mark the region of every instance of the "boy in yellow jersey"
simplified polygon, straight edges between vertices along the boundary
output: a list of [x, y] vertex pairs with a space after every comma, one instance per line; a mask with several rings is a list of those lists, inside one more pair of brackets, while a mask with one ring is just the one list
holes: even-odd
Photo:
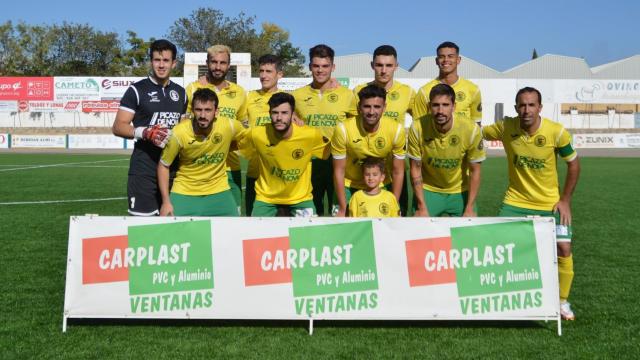
[[[240, 140], [247, 131], [238, 121], [227, 118], [218, 117], [218, 99], [215, 93], [209, 89], [197, 89], [192, 96], [192, 106], [193, 118], [189, 121], [183, 121], [175, 127], [172, 136], [163, 151], [157, 169], [158, 182], [162, 198], [162, 205], [159, 215], [192, 216], [239, 216], [236, 203], [230, 190], [225, 169], [225, 162], [232, 142]], [[169, 193], [169, 168], [177, 157], [179, 162], [178, 172]]]
[[[519, 116], [512, 118], [506, 118], [482, 129], [484, 138], [488, 140], [502, 140], [507, 157], [509, 176], [509, 185], [499, 215], [504, 216], [554, 216], [556, 220], [556, 232], [560, 295], [560, 314], [564, 320], [574, 320], [575, 316], [568, 301], [569, 294], [574, 274], [571, 250], [572, 222], [570, 202], [579, 177], [580, 166], [577, 154], [571, 143], [571, 136], [561, 124], [545, 118], [541, 118], [540, 113], [542, 108], [540, 92], [536, 88], [524, 87], [517, 92], [515, 109]], [[558, 154], [567, 164], [567, 172], [562, 193], [560, 195], [556, 159]]]
[[416, 202], [416, 216], [477, 216], [475, 202], [480, 185], [481, 163], [486, 157], [483, 145], [480, 127], [466, 121], [458, 119], [455, 115], [455, 93], [452, 87], [446, 84], [438, 84], [430, 91], [430, 113], [414, 121], [408, 135], [408, 155], [411, 160], [411, 176]]
[[[261, 89], [250, 91], [247, 96], [247, 105], [248, 127], [252, 128], [265, 125], [271, 122], [268, 102], [272, 95], [278, 91], [278, 80], [283, 77], [282, 64], [280, 58], [274, 55], [268, 54], [262, 56], [258, 59], [259, 69], [259, 77], [261, 84]], [[256, 197], [255, 188], [255, 183], [259, 174], [258, 163], [257, 159], [253, 158], [249, 160], [246, 177], [245, 194], [245, 207], [246, 213], [249, 217], [252, 213], [254, 201]]]
[[319, 130], [306, 126], [300, 126], [292, 124], [292, 120], [295, 107], [295, 99], [291, 94], [279, 92], [272, 95], [268, 102], [270, 110], [271, 122], [259, 127], [253, 127], [241, 144], [241, 149], [250, 159], [254, 157], [258, 160], [259, 176], [255, 184], [256, 196], [251, 216], [260, 217], [283, 216], [307, 217], [315, 215], [315, 208], [312, 199], [311, 172], [311, 157], [326, 159], [329, 155], [328, 139], [324, 138]]
[[444, 83], [450, 85], [454, 89], [456, 96], [456, 117], [460, 119], [467, 119], [480, 125], [482, 118], [481, 94], [479, 88], [472, 82], [459, 76], [457, 72], [457, 68], [461, 61], [459, 53], [459, 48], [454, 42], [444, 42], [438, 46], [437, 50], [436, 63], [439, 69], [439, 74], [437, 78], [431, 81], [419, 89], [416, 96], [413, 112], [414, 119], [421, 117], [429, 112], [429, 93], [434, 86], [440, 83]]
[[[309, 126], [319, 129], [327, 139], [331, 139], [336, 125], [346, 119], [357, 115], [356, 100], [352, 92], [347, 88], [341, 86], [331, 79], [331, 75], [335, 67], [333, 49], [325, 45], [317, 45], [310, 49], [309, 54], [310, 62], [309, 66], [313, 79], [312, 83], [296, 90], [292, 93], [296, 100], [296, 115]], [[332, 179], [333, 173], [331, 160], [313, 159], [312, 164], [312, 179], [314, 203], [319, 215], [324, 215], [325, 211], [323, 201], [326, 193], [329, 212], [332, 207], [334, 189]]]
[[392, 192], [398, 198], [400, 194], [404, 176], [405, 146], [405, 130], [403, 125], [382, 116], [385, 110], [386, 91], [382, 88], [374, 85], [368, 85], [359, 92], [359, 115], [338, 125], [332, 139], [332, 150], [336, 196], [336, 204], [333, 210], [334, 216], [345, 216], [351, 194], [357, 190], [365, 188], [361, 166], [364, 159], [369, 157], [385, 158], [387, 168], [392, 168]]
[[380, 186], [383, 182], [385, 177], [385, 163], [383, 159], [368, 157], [363, 162], [362, 166], [364, 183], [366, 187], [363, 189], [355, 192], [352, 196], [349, 203], [349, 217], [371, 217], [375, 218], [386, 217], [396, 217], [400, 216], [400, 209], [397, 201], [394, 195]]
[[[406, 113], [411, 114], [414, 105], [415, 91], [409, 86], [394, 80], [394, 73], [398, 67], [397, 54], [395, 48], [389, 45], [381, 45], [374, 50], [371, 66], [374, 72], [374, 81], [359, 85], [353, 90], [357, 100], [357, 93], [367, 85], [375, 85], [385, 89], [387, 93], [386, 100], [386, 108], [383, 117], [392, 119], [406, 126], [405, 121]], [[406, 215], [408, 208], [408, 201], [407, 180], [405, 176], [399, 202], [402, 214]]]
[[[219, 100], [218, 113], [218, 117], [230, 119], [244, 122], [247, 116], [246, 109], [246, 93], [242, 87], [226, 79], [230, 66], [230, 58], [231, 50], [228, 46], [222, 45], [215, 45], [207, 49], [207, 66], [208, 70], [205, 76], [187, 86], [186, 91], [189, 102], [187, 112], [190, 113], [192, 102], [192, 94], [198, 89], [203, 88], [207, 88], [216, 92]], [[231, 152], [227, 159], [227, 167], [229, 183], [237, 205], [240, 206], [241, 196], [241, 182], [240, 162], [238, 156], [235, 152]]]

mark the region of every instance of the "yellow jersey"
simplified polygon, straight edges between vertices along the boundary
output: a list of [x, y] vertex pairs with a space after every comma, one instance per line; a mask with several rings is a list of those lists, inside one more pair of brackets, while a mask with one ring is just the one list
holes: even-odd
[[509, 205], [530, 209], [551, 211], [560, 198], [557, 167], [557, 154], [568, 162], [575, 160], [578, 155], [571, 145], [571, 136], [562, 125], [546, 118], [542, 118], [540, 126], [534, 134], [530, 135], [521, 129], [518, 117], [508, 118], [482, 128], [483, 137], [488, 140], [499, 140], [503, 142], [508, 161], [509, 185], [503, 202]]
[[[415, 96], [415, 91], [409, 86], [394, 80], [392, 86], [387, 92], [385, 104], [387, 105], [383, 116], [404, 124], [406, 112], [411, 114], [414, 106]], [[374, 83], [364, 83], [354, 88], [354, 95], [356, 99], [356, 106], [358, 106], [359, 102], [358, 92], [367, 85]]]
[[[456, 94], [455, 105], [455, 115], [460, 119], [464, 117], [472, 122], [480, 122], [482, 118], [482, 114], [481, 93], [477, 85], [466, 79], [459, 77], [457, 81], [452, 86]], [[413, 110], [413, 115], [414, 119], [420, 118], [426, 114], [430, 113], [429, 102], [429, 94], [434, 86], [442, 82], [438, 79], [434, 79], [420, 88], [417, 92]]]
[[349, 217], [368, 217], [372, 218], [393, 217], [400, 217], [400, 208], [394, 194], [382, 188], [379, 193], [375, 195], [370, 195], [361, 190], [358, 191], [353, 194], [349, 202]]
[[406, 141], [404, 125], [384, 117], [380, 119], [379, 127], [374, 133], [368, 133], [362, 126], [362, 120], [360, 116], [346, 120], [337, 126], [331, 142], [331, 152], [334, 159], [346, 159], [344, 186], [360, 189], [365, 188], [361, 166], [364, 159], [371, 157], [386, 159], [387, 174], [390, 174], [385, 179], [385, 183], [391, 183], [390, 171], [392, 163], [392, 156], [398, 159], [404, 159], [406, 154], [405, 147]]
[[214, 123], [210, 133], [205, 137], [194, 133], [191, 121], [183, 121], [174, 127], [169, 141], [162, 152], [160, 161], [166, 166], [170, 166], [178, 156], [179, 167], [171, 191], [178, 194], [189, 195], [206, 195], [215, 194], [229, 189], [226, 172], [226, 161], [232, 141], [239, 141], [247, 132], [238, 121], [225, 118], [217, 118]]
[[241, 152], [249, 158], [255, 157], [258, 161], [259, 175], [255, 184], [256, 200], [271, 204], [286, 205], [291, 205], [312, 199], [311, 172], [311, 157], [324, 158], [328, 157], [327, 147], [328, 143], [319, 130], [306, 126], [301, 127], [291, 124], [293, 131], [291, 137], [287, 139], [278, 139], [272, 124], [270, 123], [263, 126], [250, 128], [249, 133], [240, 145]]
[[297, 89], [292, 92], [296, 102], [295, 109], [296, 115], [308, 125], [315, 128], [318, 128], [327, 139], [331, 139], [335, 128], [337, 124], [349, 118], [357, 116], [356, 100], [351, 91], [347, 87], [339, 86], [334, 89], [322, 91], [312, 88], [311, 84]]
[[442, 133], [435, 128], [433, 116], [429, 114], [417, 119], [413, 122], [408, 135], [408, 157], [422, 162], [422, 168], [423, 188], [432, 192], [447, 193], [460, 193], [469, 190], [469, 163], [475, 163], [484, 161], [486, 157], [480, 127], [468, 121], [460, 121], [454, 116], [452, 128], [446, 133]]
[[[198, 89], [205, 88], [212, 90], [217, 94], [219, 102], [218, 107], [218, 118], [226, 118], [236, 120], [242, 122], [247, 118], [246, 101], [246, 94], [244, 89], [240, 86], [232, 82], [227, 81], [227, 86], [220, 90], [213, 84], [202, 85], [198, 80], [189, 84], [186, 89], [187, 99], [188, 97], [187, 113], [191, 115], [193, 93]], [[228, 170], [240, 170], [240, 164], [239, 159], [236, 153], [233, 152], [229, 154], [227, 161]]]
[[[266, 92], [262, 90], [254, 90], [247, 93], [246, 107], [247, 111], [248, 125], [250, 128], [258, 126], [263, 126], [271, 122], [270, 113], [268, 102], [273, 94], [282, 91]], [[249, 160], [246, 177], [256, 179], [259, 173], [257, 160], [254, 158]]]

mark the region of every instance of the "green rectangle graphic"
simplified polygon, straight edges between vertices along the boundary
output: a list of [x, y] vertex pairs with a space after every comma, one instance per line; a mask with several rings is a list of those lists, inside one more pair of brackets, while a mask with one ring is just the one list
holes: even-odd
[[450, 264], [456, 268], [456, 274], [458, 293], [460, 297], [537, 289], [541, 288], [542, 284], [533, 221], [519, 221], [504, 223], [451, 228], [452, 249], [449, 255]]
[[210, 221], [190, 221], [184, 222], [152, 225], [132, 226], [128, 228], [129, 247], [125, 252], [125, 263], [129, 260], [129, 289], [130, 295], [135, 295], [209, 289], [213, 289], [213, 263], [211, 243], [211, 226]]
[[290, 248], [295, 258], [291, 263], [292, 270], [293, 292], [295, 297], [321, 295], [372, 290], [378, 290], [378, 285], [372, 223], [368, 221], [337, 224], [289, 228]]

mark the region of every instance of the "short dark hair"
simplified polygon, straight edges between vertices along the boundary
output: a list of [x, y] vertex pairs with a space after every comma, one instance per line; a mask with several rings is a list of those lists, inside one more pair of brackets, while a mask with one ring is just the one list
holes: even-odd
[[268, 103], [270, 110], [281, 105], [285, 103], [289, 103], [292, 113], [295, 109], [295, 98], [289, 93], [283, 92], [279, 92], [274, 94], [273, 94], [269, 100]]
[[210, 89], [206, 88], [200, 88], [195, 91], [192, 96], [192, 108], [196, 101], [201, 103], [208, 102], [212, 101], [214, 104], [214, 108], [218, 108], [219, 101], [218, 97], [216, 93]]
[[362, 165], [362, 171], [364, 172], [365, 169], [369, 168], [378, 167], [383, 175], [384, 173], [385, 175], [385, 163], [383, 159], [375, 157], [368, 157], [363, 160]]
[[453, 42], [449, 41], [445, 41], [438, 46], [436, 50], [436, 54], [440, 49], [447, 48], [454, 48], [458, 54], [460, 53], [458, 45]]
[[529, 93], [533, 92], [537, 94], [538, 98], [538, 104], [541, 104], [542, 98], [541, 100], [541, 95], [540, 91], [535, 88], [531, 87], [523, 87], [525, 88], [521, 88], [517, 93], [515, 98], [515, 102], [517, 105], [519, 96], [524, 93]]
[[384, 88], [371, 84], [362, 88], [358, 93], [359, 101], [361, 102], [366, 99], [374, 98], [379, 97], [383, 99], [386, 103], [386, 91]]
[[167, 40], [163, 39], [161, 39], [153, 42], [150, 46], [149, 50], [149, 54], [150, 60], [153, 56], [153, 52], [162, 52], [168, 50], [172, 52], [172, 60], [175, 60], [177, 56], [177, 49], [175, 45], [171, 42]]
[[276, 69], [276, 71], [282, 71], [283, 66], [280, 57], [277, 56], [272, 54], [267, 54], [260, 56], [258, 59], [258, 64], [259, 66], [267, 64], [274, 64]]
[[444, 95], [448, 96], [451, 99], [452, 103], [455, 103], [455, 97], [456, 97], [454, 89], [449, 85], [444, 83], [440, 83], [440, 84], [435, 85], [431, 90], [429, 94], [429, 101], [432, 101], [436, 96], [440, 96]]
[[381, 45], [374, 50], [373, 57], [374, 58], [377, 56], [383, 55], [388, 56], [393, 56], [396, 60], [397, 58], [397, 52], [395, 48], [393, 46], [389, 45]]
[[309, 62], [311, 62], [314, 57], [321, 58], [329, 58], [332, 63], [333, 63], [335, 55], [335, 54], [334, 50], [330, 47], [324, 44], [320, 44], [313, 47], [309, 50]]

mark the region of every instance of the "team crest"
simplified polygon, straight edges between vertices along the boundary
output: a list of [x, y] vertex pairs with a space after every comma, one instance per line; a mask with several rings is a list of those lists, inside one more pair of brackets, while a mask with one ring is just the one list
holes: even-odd
[[398, 92], [396, 91], [394, 91], [388, 94], [388, 96], [389, 100], [393, 101], [398, 100], [400, 96]]
[[237, 95], [236, 91], [229, 91], [231, 92], [227, 92], [225, 95], [227, 98], [232, 99], [236, 97]]
[[546, 139], [543, 135], [539, 135], [535, 137], [534, 141], [535, 145], [539, 147], [543, 147], [546, 143]]
[[383, 202], [384, 203], [380, 203], [379, 208], [380, 213], [384, 215], [388, 215], [389, 211], [389, 207], [388, 204]]
[[385, 139], [381, 137], [377, 137], [375, 140], [375, 145], [377, 149], [382, 149], [385, 147], [386, 143]]
[[179, 95], [177, 91], [173, 90], [171, 90], [169, 94], [172, 101], [173, 100], [174, 102], [179, 100]]
[[214, 144], [218, 144], [222, 142], [223, 138], [223, 136], [219, 133], [214, 133], [213, 137], [212, 138]]
[[296, 160], [298, 160], [304, 156], [304, 152], [303, 149], [297, 148], [299, 149], [295, 149], [292, 153], [292, 158]]
[[327, 98], [329, 102], [333, 103], [337, 102], [339, 98], [337, 94], [333, 93], [330, 93]]
[[458, 136], [456, 135], [452, 135], [449, 139], [449, 145], [452, 146], [457, 146], [459, 144], [460, 140]]
[[456, 102], [463, 102], [466, 98], [466, 96], [464, 92], [460, 91], [456, 93]]

